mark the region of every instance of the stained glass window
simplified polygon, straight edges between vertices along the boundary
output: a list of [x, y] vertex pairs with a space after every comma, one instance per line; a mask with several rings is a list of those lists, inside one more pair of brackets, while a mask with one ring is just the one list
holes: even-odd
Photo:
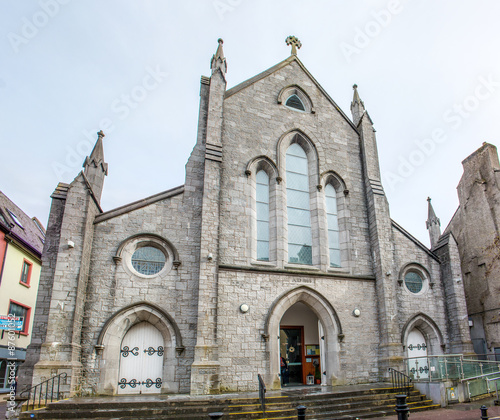
[[148, 246], [143, 247], [139, 248], [133, 253], [132, 258], [132, 265], [135, 270], [140, 273], [146, 275], [153, 275], [158, 273], [162, 270], [164, 266], [166, 261], [164, 253], [156, 247]]
[[312, 264], [312, 238], [309, 196], [308, 164], [307, 157], [305, 152], [299, 144], [295, 143], [288, 148], [286, 155], [287, 208], [288, 222], [288, 246], [289, 262], [293, 263], [308, 264]]
[[300, 99], [296, 94], [292, 94], [287, 100], [285, 104], [288, 107], [297, 109], [301, 111], [305, 111], [305, 109], [304, 105]]
[[257, 260], [265, 261], [269, 261], [269, 177], [265, 171], [261, 170], [256, 174], [256, 202], [257, 224]]
[[422, 290], [423, 286], [423, 281], [422, 277], [416, 272], [414, 271], [410, 271], [406, 273], [405, 278], [405, 284], [409, 291], [413, 293], [418, 293]]
[[331, 267], [340, 267], [340, 256], [339, 233], [337, 207], [336, 192], [334, 188], [331, 184], [327, 184], [325, 188], [326, 204], [327, 215], [328, 233], [329, 255]]

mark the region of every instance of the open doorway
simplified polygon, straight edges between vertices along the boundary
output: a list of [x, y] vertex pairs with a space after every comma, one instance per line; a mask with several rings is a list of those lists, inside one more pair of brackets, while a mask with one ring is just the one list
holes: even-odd
[[[297, 302], [288, 309], [283, 316], [280, 323], [280, 339], [279, 352], [281, 368], [281, 386], [313, 385], [321, 383], [321, 364], [320, 343], [321, 339], [320, 334], [319, 321], [316, 315], [308, 306], [301, 302]], [[283, 370], [283, 364], [287, 366]]]

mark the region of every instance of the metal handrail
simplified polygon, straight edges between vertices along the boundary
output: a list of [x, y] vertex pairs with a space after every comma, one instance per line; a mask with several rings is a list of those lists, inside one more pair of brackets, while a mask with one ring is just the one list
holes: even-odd
[[[60, 388], [61, 378], [66, 378], [68, 374], [64, 372], [60, 374], [52, 377], [32, 387], [25, 390], [20, 393], [20, 397], [22, 398], [24, 394], [28, 393], [27, 402], [27, 410], [30, 410], [30, 402], [32, 399], [31, 409], [35, 408], [37, 397], [37, 388], [38, 390], [38, 406], [41, 406], [42, 400], [44, 399], [44, 405], [47, 405], [49, 392], [49, 382], [50, 384], [50, 402], [56, 401], [60, 400]], [[45, 383], [45, 399], [43, 396], [43, 387]], [[54, 387], [57, 379], [57, 389], [58, 390], [54, 391]], [[30, 397], [33, 393], [33, 399]], [[56, 396], [54, 399], [54, 394]]]
[[399, 392], [404, 393], [409, 396], [410, 390], [412, 386], [412, 378], [405, 374], [393, 368], [388, 369], [391, 374], [391, 378], [392, 388]]
[[265, 397], [266, 389], [265, 384], [261, 375], [259, 374], [258, 373], [259, 389], [259, 402], [260, 402], [263, 414], [265, 414]]

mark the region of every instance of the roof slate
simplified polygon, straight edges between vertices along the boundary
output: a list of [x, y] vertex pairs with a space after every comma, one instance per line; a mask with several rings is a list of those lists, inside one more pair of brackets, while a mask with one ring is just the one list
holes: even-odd
[[[10, 233], [11, 235], [16, 237], [29, 246], [41, 256], [43, 248], [45, 235], [45, 229], [41, 223], [35, 218], [31, 218], [25, 213], [0, 190], [0, 225], [2, 229]], [[17, 224], [10, 212], [12, 212], [18, 220], [22, 227]]]

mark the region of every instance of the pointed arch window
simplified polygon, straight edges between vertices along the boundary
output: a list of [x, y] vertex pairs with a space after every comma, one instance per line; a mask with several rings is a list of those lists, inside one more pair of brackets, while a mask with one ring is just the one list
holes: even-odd
[[312, 265], [312, 238], [309, 189], [308, 162], [307, 156], [305, 152], [299, 144], [294, 143], [287, 148], [286, 157], [286, 169], [288, 232], [288, 248], [289, 262]]
[[340, 254], [339, 227], [338, 220], [337, 201], [335, 188], [331, 184], [327, 184], [325, 188], [326, 206], [327, 215], [328, 233], [329, 254], [330, 264], [331, 267], [341, 267]]
[[306, 111], [306, 109], [303, 103], [300, 98], [295, 94], [291, 94], [293, 95], [289, 96], [285, 104], [287, 107], [296, 109], [302, 111]]
[[263, 170], [259, 170], [256, 175], [256, 205], [257, 227], [257, 260], [264, 261], [269, 261], [269, 216], [270, 212], [269, 205], [269, 175]]

